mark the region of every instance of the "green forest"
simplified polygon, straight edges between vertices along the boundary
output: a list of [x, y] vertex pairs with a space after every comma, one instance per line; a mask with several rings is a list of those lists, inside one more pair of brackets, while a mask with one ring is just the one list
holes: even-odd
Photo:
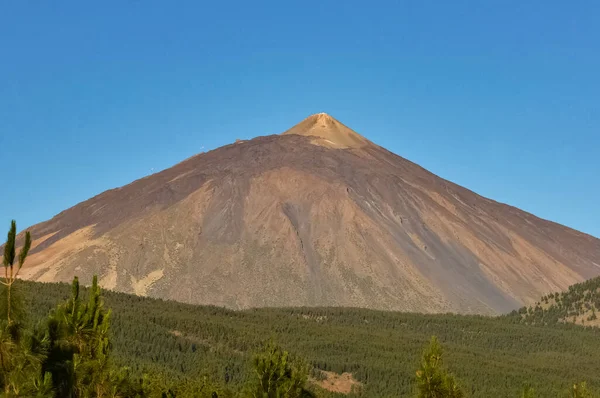
[[348, 396], [382, 397], [600, 397], [600, 329], [563, 322], [577, 309], [590, 312], [585, 303], [596, 298], [598, 279], [574, 286], [552, 305], [550, 300], [500, 317], [466, 316], [450, 314], [429, 315], [346, 308], [271, 308], [236, 311], [210, 306], [197, 306], [101, 290], [96, 283], [89, 287], [80, 286], [76, 279], [70, 284], [28, 282], [17, 279], [18, 271], [26, 260], [29, 238], [17, 254], [10, 233], [4, 251], [4, 273], [0, 303], [0, 396], [9, 397], [322, 397], [343, 396], [319, 388], [314, 381], [323, 377], [322, 371], [341, 373], [348, 372], [360, 383]]
[[521, 317], [523, 323], [534, 325], [555, 325], [561, 323], [572, 324], [576, 324], [584, 326], [600, 326], [600, 322], [597, 317], [596, 313], [600, 307], [600, 278], [594, 278], [581, 283], [570, 286], [567, 291], [551, 293], [541, 298], [541, 300], [534, 305], [529, 307], [524, 307], [519, 310], [512, 313], [512, 317]]

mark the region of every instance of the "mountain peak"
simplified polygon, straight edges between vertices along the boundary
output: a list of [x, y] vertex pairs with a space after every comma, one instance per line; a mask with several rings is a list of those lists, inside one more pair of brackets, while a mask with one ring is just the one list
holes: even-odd
[[292, 134], [315, 137], [317, 138], [312, 141], [314, 144], [324, 146], [336, 148], [361, 148], [371, 143], [362, 136], [343, 124], [333, 117], [326, 113], [318, 113], [310, 116], [291, 128], [284, 132], [283, 135]]
[[533, 299], [600, 274], [600, 240], [485, 198], [439, 177], [372, 143], [327, 114], [312, 115], [286, 132], [297, 136], [269, 136], [222, 147], [83, 202], [28, 230], [35, 239], [20, 277], [45, 282], [67, 282], [78, 274], [81, 282], [88, 285], [97, 274], [102, 288], [192, 303], [224, 306], [236, 309], [263, 307], [344, 306], [415, 312], [451, 312], [497, 314], [532, 304]]

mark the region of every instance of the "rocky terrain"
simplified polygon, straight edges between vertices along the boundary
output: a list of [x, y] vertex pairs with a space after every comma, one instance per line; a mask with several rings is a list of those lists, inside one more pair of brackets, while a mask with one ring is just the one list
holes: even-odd
[[21, 276], [36, 281], [69, 281], [77, 274], [85, 284], [97, 273], [104, 288], [198, 304], [213, 304], [237, 309], [266, 306], [348, 306], [407, 311], [496, 314], [534, 303], [539, 297], [600, 274], [600, 240], [593, 237], [486, 198], [443, 179], [373, 143], [325, 113], [309, 117], [281, 135], [265, 136], [238, 142], [193, 157], [163, 171], [103, 193], [58, 214], [50, 220], [30, 227], [35, 243]]

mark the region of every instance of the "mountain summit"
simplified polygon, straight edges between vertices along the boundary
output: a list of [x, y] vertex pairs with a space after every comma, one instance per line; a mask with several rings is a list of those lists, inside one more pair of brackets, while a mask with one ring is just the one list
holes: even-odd
[[75, 274], [86, 284], [97, 273], [104, 288], [188, 302], [242, 308], [265, 306], [349, 306], [410, 311], [496, 314], [534, 303], [538, 297], [600, 274], [600, 240], [483, 197], [443, 179], [374, 144], [325, 113], [310, 116], [281, 135], [265, 136], [232, 144], [192, 157], [170, 168], [91, 198], [30, 229], [34, 242], [23, 276], [36, 281], [70, 281]]
[[331, 116], [325, 113], [321, 113], [312, 115], [293, 127], [283, 133], [283, 135], [289, 134], [293, 134], [314, 137], [318, 138], [312, 143], [334, 148], [361, 148], [369, 144], [369, 141]]

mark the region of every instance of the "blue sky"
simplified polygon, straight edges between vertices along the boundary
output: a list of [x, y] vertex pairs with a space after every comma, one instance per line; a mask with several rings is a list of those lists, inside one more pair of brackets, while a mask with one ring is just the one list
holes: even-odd
[[333, 1], [220, 2], [131, 0], [95, 2], [64, 1], [54, 2], [13, 1], [0, 3], [0, 140], [5, 191], [0, 196], [0, 227], [15, 217], [21, 228], [45, 220], [88, 197], [170, 166], [190, 156], [244, 138], [279, 133], [311, 114], [325, 111], [377, 143], [439, 175], [493, 199], [525, 209], [537, 215], [600, 236], [600, 23], [599, 1], [443, 1], [383, 2]]

